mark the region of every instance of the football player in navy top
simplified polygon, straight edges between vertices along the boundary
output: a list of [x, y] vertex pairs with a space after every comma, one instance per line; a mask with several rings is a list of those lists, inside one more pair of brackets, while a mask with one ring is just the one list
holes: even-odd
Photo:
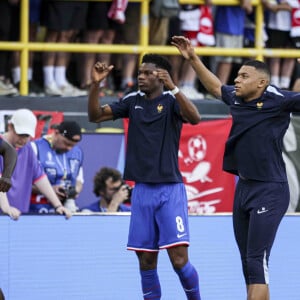
[[283, 137], [289, 125], [291, 112], [300, 112], [300, 93], [282, 90], [270, 84], [270, 72], [266, 64], [257, 60], [250, 60], [241, 66], [234, 81], [234, 86], [222, 85], [220, 80], [206, 68], [194, 51], [189, 40], [183, 37], [174, 36], [171, 43], [178, 48], [184, 58], [188, 60], [196, 72], [200, 80], [209, 93], [222, 100], [230, 107], [233, 122], [229, 137], [226, 143], [223, 164], [223, 170], [239, 176], [235, 194], [233, 212], [233, 224], [235, 237], [240, 251], [244, 276], [247, 287], [248, 300], [266, 300], [270, 298], [269, 293], [268, 260], [278, 227], [288, 207], [289, 201], [289, 190], [285, 166], [282, 155]]
[[138, 83], [139, 91], [128, 94], [119, 102], [113, 104], [101, 106], [99, 102], [99, 85], [111, 71], [114, 67], [98, 62], [92, 70], [92, 83], [90, 89], [88, 105], [88, 112], [90, 121], [97, 122], [120, 118], [129, 118], [129, 122], [124, 179], [134, 181], [135, 185], [131, 198], [131, 216], [127, 248], [136, 252], [139, 262], [143, 295], [144, 299], [161, 299], [161, 290], [157, 270], [158, 253], [160, 249], [166, 249], [173, 267], [179, 278], [188, 299], [200, 300], [200, 295], [197, 271], [190, 262], [188, 256], [189, 234], [186, 190], [178, 166], [178, 155], [180, 134], [183, 121], [194, 125], [200, 122], [200, 116], [196, 107], [174, 84], [170, 76], [171, 67], [168, 61], [159, 55], [147, 54], [143, 58], [138, 73]]

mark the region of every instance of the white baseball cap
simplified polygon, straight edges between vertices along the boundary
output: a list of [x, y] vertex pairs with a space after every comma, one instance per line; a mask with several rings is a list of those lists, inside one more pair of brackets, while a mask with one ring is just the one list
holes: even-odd
[[35, 132], [37, 123], [37, 119], [33, 112], [31, 110], [25, 109], [19, 109], [14, 112], [10, 121], [14, 126], [15, 132], [18, 134], [27, 134], [33, 138], [35, 137]]

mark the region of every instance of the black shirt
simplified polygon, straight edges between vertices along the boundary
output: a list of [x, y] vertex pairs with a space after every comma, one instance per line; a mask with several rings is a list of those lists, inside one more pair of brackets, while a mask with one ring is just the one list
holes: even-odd
[[283, 182], [287, 181], [285, 165], [282, 155], [283, 139], [290, 122], [290, 112], [300, 112], [300, 93], [282, 90], [270, 85], [260, 98], [249, 102], [245, 102], [240, 98], [235, 95], [234, 86], [222, 86], [222, 99], [226, 104], [230, 106], [233, 122], [229, 137], [226, 143], [223, 164], [223, 169], [228, 172], [253, 180]]
[[120, 118], [129, 118], [128, 137], [126, 153], [126, 158], [124, 174], [124, 179], [138, 182], [151, 183], [182, 182], [182, 177], [179, 170], [178, 163], [178, 155], [180, 135], [183, 121], [180, 115], [179, 106], [174, 96], [169, 92], [165, 92], [158, 97], [152, 100], [146, 99], [144, 93], [140, 92], [136, 92], [126, 95], [119, 103], [110, 104], [115, 119]]

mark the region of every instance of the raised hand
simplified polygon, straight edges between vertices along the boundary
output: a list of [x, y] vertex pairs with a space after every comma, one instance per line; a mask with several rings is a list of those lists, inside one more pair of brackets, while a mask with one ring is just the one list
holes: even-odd
[[189, 59], [193, 57], [195, 55], [194, 50], [189, 39], [183, 36], [173, 36], [172, 39], [171, 44], [177, 47], [177, 48], [185, 59]]
[[153, 71], [153, 75], [157, 76], [160, 80], [162, 80], [166, 89], [170, 90], [174, 89], [175, 85], [172, 80], [168, 71], [167, 71], [163, 69], [159, 69], [159, 68], [155, 71]]
[[108, 75], [114, 67], [113, 65], [107, 66], [105, 63], [97, 62], [92, 69], [91, 77], [93, 82], [97, 82], [99, 83], [108, 76]]

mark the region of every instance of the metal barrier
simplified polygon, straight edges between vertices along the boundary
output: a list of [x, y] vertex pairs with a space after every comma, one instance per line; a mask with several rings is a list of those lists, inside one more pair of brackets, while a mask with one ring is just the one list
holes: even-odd
[[[136, 45], [126, 45], [122, 44], [114, 45], [108, 45], [80, 43], [51, 43], [29, 42], [29, 0], [21, 0], [20, 16], [21, 20], [20, 25], [20, 41], [16, 42], [0, 42], [0, 50], [15, 50], [20, 51], [20, 62], [21, 72], [20, 95], [28, 95], [28, 90], [27, 71], [29, 64], [29, 51], [76, 52], [123, 53], [133, 53], [141, 55], [141, 56], [147, 52], [155, 53], [165, 55], [178, 55], [178, 50], [172, 46], [165, 46], [149, 45], [149, 5], [151, 0], [129, 0], [129, 2], [141, 2], [140, 44]], [[252, 5], [256, 7], [255, 44], [254, 48], [243, 48], [239, 49], [235, 48], [201, 47], [196, 48], [197, 55], [214, 56], [218, 55], [223, 56], [232, 56], [255, 57], [261, 60], [265, 57], [300, 57], [299, 49], [268, 49], [263, 47], [262, 39], [263, 23], [263, 8], [260, 0], [252, 0]], [[240, 0], [212, 0], [212, 5], [240, 5]], [[204, 4], [204, 0], [179, 0], [180, 4]], [[110, 1], [108, 0], [91, 0], [94, 1]]]

